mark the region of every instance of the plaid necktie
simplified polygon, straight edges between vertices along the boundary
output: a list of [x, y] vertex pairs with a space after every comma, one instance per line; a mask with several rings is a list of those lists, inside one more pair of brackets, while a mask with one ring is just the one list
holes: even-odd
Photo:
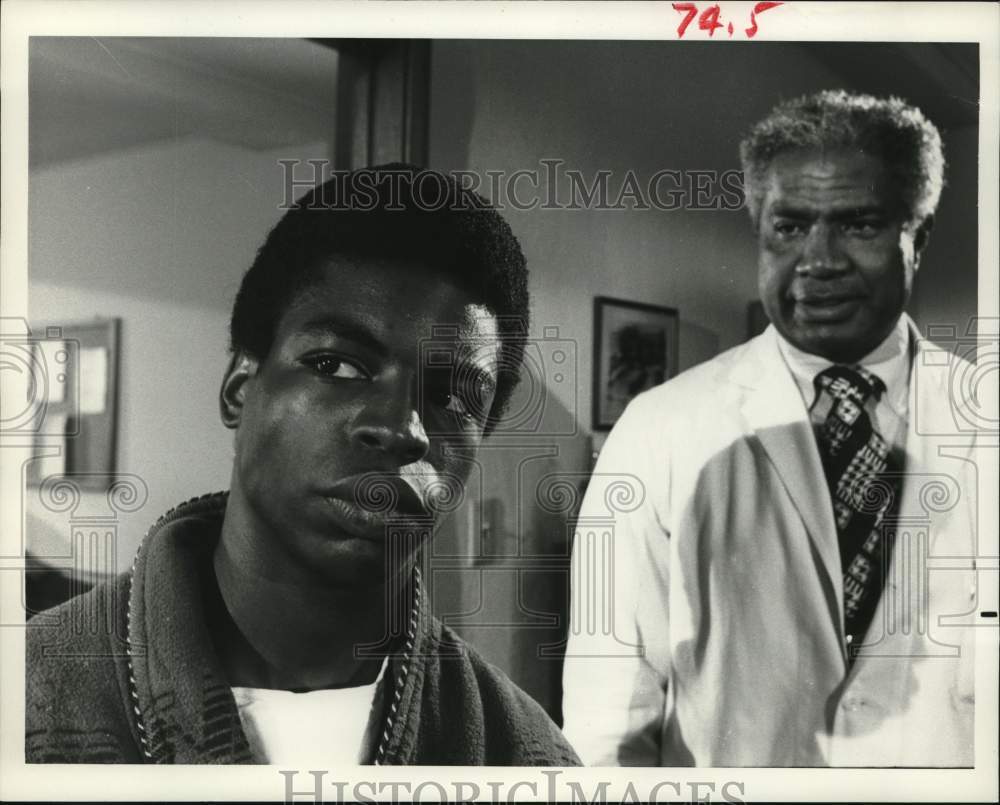
[[892, 549], [892, 533], [881, 526], [897, 498], [896, 485], [886, 474], [895, 468], [890, 467], [890, 446], [874, 428], [864, 405], [871, 399], [878, 400], [886, 386], [877, 376], [860, 367], [835, 366], [816, 375], [817, 406], [825, 393], [830, 406], [826, 419], [816, 429], [817, 440], [833, 503], [843, 574], [845, 629], [849, 659], [853, 662], [852, 644], [859, 644], [870, 624], [883, 589], [885, 572]]

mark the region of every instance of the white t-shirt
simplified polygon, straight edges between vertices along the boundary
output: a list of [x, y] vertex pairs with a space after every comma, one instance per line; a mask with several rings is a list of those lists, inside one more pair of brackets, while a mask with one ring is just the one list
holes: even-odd
[[384, 660], [376, 682], [367, 685], [335, 689], [324, 689], [300, 693], [284, 690], [243, 687], [232, 688], [244, 731], [256, 762], [300, 768], [324, 769], [339, 766], [355, 766], [363, 763], [370, 751], [377, 723], [370, 729], [377, 691], [388, 664]]

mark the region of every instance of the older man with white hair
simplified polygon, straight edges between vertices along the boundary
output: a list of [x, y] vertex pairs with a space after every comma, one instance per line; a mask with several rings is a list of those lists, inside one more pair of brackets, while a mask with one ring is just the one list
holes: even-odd
[[[905, 311], [944, 181], [940, 134], [919, 110], [900, 101], [829, 90], [777, 106], [741, 143], [747, 202], [757, 239], [759, 291], [771, 325], [762, 335], [635, 398], [609, 435], [579, 520], [602, 514], [605, 486], [627, 476], [637, 486], [636, 505], [604, 532], [607, 551], [594, 549], [602, 534], [579, 533], [574, 555], [580, 614], [572, 624], [564, 678], [566, 734], [588, 764], [738, 766], [972, 766], [974, 688], [970, 628], [947, 627], [975, 607], [975, 477], [971, 449], [929, 434], [954, 433], [948, 367], [925, 360], [930, 351]], [[965, 558], [948, 571], [927, 571], [927, 556]], [[591, 611], [611, 613], [605, 624], [586, 620]]]

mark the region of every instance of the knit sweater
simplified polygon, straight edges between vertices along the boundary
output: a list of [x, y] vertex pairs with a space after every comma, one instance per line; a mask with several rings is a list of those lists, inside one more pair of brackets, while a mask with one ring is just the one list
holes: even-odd
[[[34, 618], [27, 626], [26, 761], [66, 763], [254, 763], [233, 696], [207, 629], [203, 604], [203, 576], [220, 533], [228, 496], [221, 492], [190, 501], [165, 514], [146, 535], [130, 571]], [[368, 761], [381, 764], [570, 766], [580, 764], [575, 753], [539, 705], [429, 613], [428, 602], [417, 583], [405, 647], [390, 657], [380, 740]]]

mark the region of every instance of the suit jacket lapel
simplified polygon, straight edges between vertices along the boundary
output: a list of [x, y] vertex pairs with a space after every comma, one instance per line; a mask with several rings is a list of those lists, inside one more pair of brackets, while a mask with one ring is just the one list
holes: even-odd
[[835, 622], [840, 629], [843, 601], [839, 549], [829, 492], [824, 481], [824, 473], [807, 411], [798, 388], [778, 350], [777, 333], [772, 326], [748, 346], [748, 354], [733, 373], [735, 381], [744, 387], [743, 414], [770, 460], [802, 520], [829, 583], [824, 585]]
[[[928, 359], [919, 331], [911, 320], [909, 324], [911, 343], [911, 365], [908, 394], [908, 415], [905, 448], [907, 458], [900, 513], [911, 516], [926, 517], [933, 515], [920, 500], [924, 484], [936, 480], [947, 485], [949, 481], [947, 469], [954, 468], [955, 463], [940, 455], [941, 448], [946, 445], [954, 452], [961, 452], [961, 438], [942, 438], [956, 431], [956, 418], [953, 408], [953, 391], [949, 389], [949, 376], [950, 364]], [[933, 551], [938, 529], [931, 529], [928, 549]], [[954, 494], [960, 496], [964, 493], [956, 487]]]

